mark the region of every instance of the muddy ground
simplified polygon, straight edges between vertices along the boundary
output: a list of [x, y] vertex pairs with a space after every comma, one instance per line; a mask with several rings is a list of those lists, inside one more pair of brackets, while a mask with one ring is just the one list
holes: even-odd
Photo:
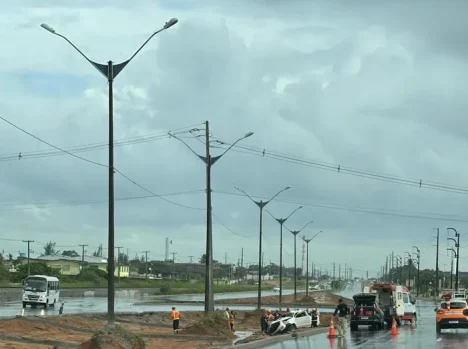
[[[172, 329], [172, 323], [169, 313], [151, 312], [132, 315], [116, 315], [116, 323], [120, 326], [143, 337], [148, 348], [172, 348], [181, 347], [185, 349], [217, 349], [230, 345], [236, 337], [228, 330], [227, 325], [216, 316], [206, 318], [200, 310], [190, 312], [181, 312], [181, 328], [179, 336], [174, 335]], [[0, 349], [53, 348], [79, 348], [81, 344], [89, 340], [96, 331], [103, 329], [107, 322], [104, 315], [83, 314], [85, 315], [64, 315], [53, 317], [20, 317], [0, 320]], [[261, 313], [257, 311], [237, 311], [234, 326], [237, 331], [252, 331], [254, 335], [246, 341], [258, 340], [264, 338], [259, 332], [259, 318]], [[321, 314], [322, 326], [328, 326], [332, 314]]]
[[[313, 308], [311, 307], [335, 307], [338, 303], [338, 299], [342, 298], [348, 305], [353, 305], [353, 300], [338, 296], [328, 291], [314, 291], [309, 293], [307, 297], [305, 293], [297, 293], [296, 299], [294, 299], [294, 295], [282, 295], [282, 304], [285, 306], [296, 306]], [[236, 298], [223, 300], [223, 304], [240, 304], [244, 305], [249, 304], [257, 304], [257, 297], [250, 297], [248, 298]], [[268, 296], [262, 297], [262, 304], [268, 306], [277, 306], [279, 302], [279, 295], [272, 296]]]

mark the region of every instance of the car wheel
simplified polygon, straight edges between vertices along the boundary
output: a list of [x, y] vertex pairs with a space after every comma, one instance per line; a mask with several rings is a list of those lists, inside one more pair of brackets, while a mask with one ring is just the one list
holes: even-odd
[[358, 326], [356, 324], [352, 323], [350, 325], [350, 330], [353, 332], [358, 330]]
[[438, 324], [436, 324], [436, 333], [439, 334], [441, 333], [441, 326]]

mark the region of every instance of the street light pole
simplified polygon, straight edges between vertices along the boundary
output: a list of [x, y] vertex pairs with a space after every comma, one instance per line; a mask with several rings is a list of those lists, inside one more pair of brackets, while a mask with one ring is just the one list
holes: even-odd
[[115, 320], [115, 314], [114, 310], [115, 302], [115, 279], [114, 275], [115, 265], [115, 243], [114, 238], [115, 234], [114, 227], [114, 162], [113, 101], [113, 83], [118, 74], [122, 71], [154, 36], [163, 31], [170, 28], [178, 22], [177, 18], [172, 18], [160, 29], [152, 33], [149, 37], [136, 51], [130, 58], [123, 62], [115, 65], [112, 61], [108, 61], [107, 64], [103, 64], [95, 62], [90, 59], [76, 46], [65, 36], [59, 33], [54, 29], [45, 23], [41, 24], [42, 28], [66, 41], [97, 70], [107, 79], [108, 83], [109, 128], [108, 132], [109, 142], [108, 186], [108, 278], [108, 323], [113, 324]]
[[259, 234], [259, 252], [258, 273], [258, 290], [257, 309], [261, 309], [261, 288], [262, 282], [261, 278], [262, 274], [262, 251], [263, 217], [263, 210], [265, 206], [273, 200], [281, 193], [291, 188], [288, 186], [279, 191], [268, 200], [266, 201], [261, 200], [259, 201], [254, 200], [252, 197], [243, 190], [238, 187], [233, 187], [242, 193], [250, 199], [254, 203], [259, 207], [260, 211]]
[[416, 246], [412, 246], [417, 252], [417, 296], [419, 296], [420, 292], [420, 249]]
[[279, 277], [280, 281], [279, 282], [279, 305], [281, 308], [282, 300], [282, 284], [283, 276], [282, 278], [283, 264], [283, 226], [284, 224], [294, 213], [303, 208], [303, 206], [301, 205], [293, 211], [285, 218], [277, 218], [273, 217], [280, 225], [280, 258]]
[[455, 290], [458, 291], [459, 283], [459, 257], [460, 239], [460, 235], [455, 228], [447, 228], [447, 232], [449, 230], [453, 230], [455, 233], [455, 238], [456, 236], [457, 240], [451, 238], [447, 238], [453, 240], [455, 243], [455, 247], [457, 248], [456, 255], [456, 275], [455, 286]]
[[304, 237], [303, 239], [307, 246], [306, 253], [306, 296], [308, 296], [309, 290], [309, 274], [308, 270], [309, 264], [309, 243], [317, 236], [321, 233], [323, 232], [321, 231], [317, 232], [312, 238], [307, 239]]
[[297, 298], [297, 249], [296, 238], [299, 233], [306, 227], [310, 224], [314, 222], [312, 221], [308, 221], [302, 228], [298, 230], [291, 230], [287, 228], [294, 236], [294, 300], [298, 299]]
[[[240, 141], [253, 135], [253, 132], [249, 132], [229, 146], [220, 156], [211, 156], [210, 154], [209, 121], [205, 121], [205, 145], [206, 155], [204, 156], [198, 154], [184, 141], [176, 136], [174, 133], [168, 132], [168, 135], [176, 139], [182, 143], [195, 155], [205, 163], [206, 167], [206, 204], [207, 208], [206, 227], [206, 239], [205, 262], [205, 312], [214, 311], [213, 272], [213, 248], [212, 225], [212, 210], [211, 197], [212, 193], [211, 186], [211, 169], [213, 165]], [[198, 129], [194, 129], [194, 131], [199, 131]]]

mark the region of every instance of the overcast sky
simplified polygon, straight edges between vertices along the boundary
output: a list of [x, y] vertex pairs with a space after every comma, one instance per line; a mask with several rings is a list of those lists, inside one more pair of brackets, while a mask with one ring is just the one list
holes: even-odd
[[[115, 79], [115, 140], [125, 142], [115, 149], [115, 168], [139, 185], [115, 173], [115, 188], [116, 202], [116, 245], [129, 249], [131, 256], [149, 249], [151, 259], [164, 259], [166, 237], [172, 240], [171, 250], [179, 261], [197, 260], [204, 251], [206, 226], [205, 165], [180, 141], [165, 136], [171, 129], [199, 154], [204, 155], [203, 121], [209, 120], [212, 138], [229, 144], [250, 131], [255, 133], [213, 165], [214, 259], [237, 263], [244, 248], [244, 263], [258, 262], [259, 209], [246, 197], [236, 195], [235, 185], [257, 198], [268, 198], [286, 186], [292, 187], [266, 206], [269, 213], [283, 218], [301, 204], [305, 206], [284, 224], [292, 231], [313, 220], [298, 236], [310, 237], [323, 230], [309, 245], [310, 261], [330, 270], [333, 262], [350, 265], [358, 276], [366, 270], [375, 276], [391, 250], [402, 256], [415, 245], [421, 249], [421, 266], [435, 268], [435, 228], [440, 228], [442, 264], [449, 265], [446, 227], [455, 227], [461, 234], [460, 270], [468, 268], [468, 215], [467, 210], [468, 174], [467, 117], [468, 45], [466, 39], [466, 1], [394, 1], [390, 2], [356, 1], [331, 6], [330, 2], [291, 1], [74, 1], [67, 7], [63, 1], [20, 1], [0, 3], [1, 44], [0, 87], [0, 116], [49, 143], [65, 149], [82, 149], [77, 155], [105, 166], [100, 166], [57, 151], [0, 119], [0, 238], [15, 240], [32, 239], [35, 253], [50, 239], [63, 249], [79, 249], [78, 244], [88, 244], [89, 254], [101, 243], [107, 245], [107, 196], [108, 82], [65, 41], [39, 27], [45, 22], [67, 37], [93, 60], [103, 64], [112, 59], [116, 64], [129, 58], [151, 33], [173, 17], [180, 19], [177, 25], [157, 35]], [[279, 225], [264, 212], [264, 263], [279, 262]], [[292, 266], [294, 253], [293, 235], [284, 230], [284, 263]], [[1, 241], [5, 253], [26, 252], [26, 244], [19, 241]], [[164, 197], [188, 209], [151, 196], [149, 192], [174, 195]], [[212, 155], [220, 154], [225, 146], [213, 142]], [[302, 266], [302, 244], [298, 238], [298, 265]], [[456, 194], [446, 188], [460, 188]]]

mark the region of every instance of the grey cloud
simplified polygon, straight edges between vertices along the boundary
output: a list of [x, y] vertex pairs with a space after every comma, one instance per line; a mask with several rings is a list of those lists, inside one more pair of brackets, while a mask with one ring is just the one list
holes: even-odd
[[[392, 173], [409, 177], [464, 184], [464, 177], [457, 179], [454, 173], [464, 174], [465, 169], [461, 160], [450, 172], [435, 163], [428, 163], [426, 154], [432, 150], [455, 163], [464, 156], [449, 149], [464, 147], [455, 137], [464, 129], [461, 111], [465, 105], [461, 94], [454, 93], [448, 98], [441, 89], [427, 87], [441, 80], [440, 63], [452, 62], [445, 57], [414, 43], [422, 40], [425, 35], [408, 27], [394, 28], [400, 15], [396, 8], [371, 18], [373, 7], [360, 14], [358, 6], [353, 11], [332, 13], [291, 3], [288, 8], [281, 7], [283, 25], [308, 30], [305, 36], [320, 32], [304, 19], [292, 24], [291, 17], [301, 12], [315, 20], [329, 21], [335, 29], [327, 34], [332, 38], [322, 46], [329, 48], [313, 51], [285, 41], [294, 39], [286, 30], [271, 43], [255, 39], [247, 46], [233, 23], [230, 27], [216, 19], [227, 14], [207, 14], [206, 24], [193, 14], [159, 38], [156, 46], [146, 48], [128, 72], [116, 81], [116, 138], [139, 136], [196, 124], [209, 119], [214, 137], [231, 142], [250, 130], [256, 134], [241, 144], [375, 172]], [[215, 222], [215, 249], [218, 256], [226, 252], [236, 257], [243, 245], [249, 258], [255, 262], [258, 227], [258, 209], [246, 197], [223, 195], [220, 191], [234, 192], [233, 186], [238, 185], [252, 194], [267, 197], [286, 185], [293, 188], [280, 197], [298, 202], [383, 208], [390, 210], [450, 213], [463, 215], [463, 196], [403, 186], [231, 151], [213, 167], [213, 212], [232, 230], [252, 237], [240, 239]], [[316, 222], [304, 234], [322, 230], [328, 233], [315, 247], [315, 259], [328, 263], [328, 255], [338, 255], [344, 246], [359, 246], [363, 238], [375, 245], [371, 263], [379, 263], [383, 249], [399, 249], [405, 246], [390, 246], [393, 240], [410, 244], [410, 239], [427, 242], [433, 227], [450, 223], [307, 206], [290, 221], [292, 228], [312, 219]], [[107, 113], [105, 81], [96, 79], [88, 82], [94, 90], [68, 100], [39, 100], [29, 94], [13, 103], [3, 98], [2, 102], [11, 105], [7, 117], [53, 143], [62, 146], [107, 141]], [[1, 174], [2, 202], [97, 200], [107, 197], [106, 171], [67, 156], [12, 162]], [[137, 250], [150, 243], [156, 254], [163, 254], [163, 237], [171, 236], [181, 255], [203, 253], [204, 212], [182, 209], [154, 198], [117, 203], [117, 237]], [[204, 188], [204, 164], [175, 139], [165, 139], [116, 149], [116, 167], [142, 185], [159, 194]], [[43, 223], [27, 212], [2, 213], [3, 223], [11, 229], [19, 221], [16, 232], [25, 235], [40, 231], [42, 240], [52, 238], [73, 243], [86, 239], [93, 245], [106, 241], [106, 204], [50, 209], [53, 218]], [[1, 124], [4, 153], [47, 148]], [[278, 224], [265, 215], [266, 252], [277, 261]], [[144, 191], [116, 175], [116, 193], [117, 197], [147, 195]], [[204, 194], [167, 197], [189, 206], [204, 207]], [[231, 16], [256, 17], [261, 2], [253, 6], [242, 2]], [[276, 201], [267, 207], [274, 215], [283, 216], [298, 205]], [[367, 52], [361, 33], [386, 40], [384, 46]], [[299, 78], [285, 88], [283, 94], [273, 93], [278, 77]], [[106, 163], [107, 153], [102, 150], [80, 154], [87, 158]], [[266, 15], [279, 15], [277, 3], [263, 9]], [[193, 138], [188, 143], [202, 154], [205, 147]], [[462, 75], [457, 66], [451, 65], [448, 76]], [[139, 97], [134, 88], [145, 89], [147, 99]], [[464, 91], [466, 78], [446, 85], [456, 84]], [[287, 248], [292, 249], [292, 239], [288, 235]], [[466, 229], [466, 223], [456, 223], [460, 229]], [[31, 102], [24, 111], [25, 99]], [[216, 155], [222, 149], [211, 149]]]

